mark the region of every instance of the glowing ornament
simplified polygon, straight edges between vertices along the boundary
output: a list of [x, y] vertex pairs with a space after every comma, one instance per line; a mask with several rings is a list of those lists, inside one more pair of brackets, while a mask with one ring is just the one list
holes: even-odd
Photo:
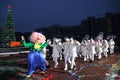
[[8, 5], [8, 9], [11, 9], [12, 6], [10, 5]]

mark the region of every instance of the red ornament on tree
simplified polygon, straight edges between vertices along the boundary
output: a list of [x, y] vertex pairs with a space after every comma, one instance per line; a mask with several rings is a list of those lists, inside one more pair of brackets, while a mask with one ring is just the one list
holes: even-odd
[[10, 5], [8, 5], [8, 9], [11, 9], [12, 6]]

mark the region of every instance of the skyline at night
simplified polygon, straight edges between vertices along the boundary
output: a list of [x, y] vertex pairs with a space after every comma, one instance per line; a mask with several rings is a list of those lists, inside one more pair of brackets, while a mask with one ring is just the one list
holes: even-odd
[[120, 0], [98, 0], [100, 1], [94, 0], [73, 0], [59, 0], [61, 1], [55, 0], [43, 0], [45, 1], [39, 0], [24, 0], [26, 1], [22, 0], [18, 1], [14, 0], [1, 0], [0, 3], [0, 27], [2, 27], [4, 26], [7, 13], [7, 6], [10, 5], [12, 6], [11, 11], [12, 9], [12, 15], [14, 26], [15, 31], [18, 32], [27, 32], [32, 31], [36, 28], [41, 27], [47, 27], [56, 24], [63, 26], [69, 26], [76, 25], [80, 25], [81, 21], [82, 20], [87, 19], [87, 17], [91, 16], [95, 16], [96, 18], [100, 17], [104, 17], [106, 13], [110, 12], [113, 13], [118, 13], [120, 12], [120, 8], [119, 6]]

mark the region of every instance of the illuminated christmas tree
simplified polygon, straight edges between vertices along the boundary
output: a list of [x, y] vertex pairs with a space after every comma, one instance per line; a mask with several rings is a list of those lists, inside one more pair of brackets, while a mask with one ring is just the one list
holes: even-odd
[[6, 20], [5, 25], [3, 29], [2, 36], [2, 41], [1, 39], [2, 46], [8, 46], [10, 41], [16, 41], [14, 29], [12, 17], [11, 6], [12, 5], [8, 5], [7, 17]]

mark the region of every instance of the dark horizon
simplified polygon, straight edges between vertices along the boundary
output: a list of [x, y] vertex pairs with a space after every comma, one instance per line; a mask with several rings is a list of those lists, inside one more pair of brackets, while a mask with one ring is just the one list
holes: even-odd
[[120, 11], [120, 0], [102, 0], [98, 1], [94, 0], [93, 1], [87, 0], [82, 1], [78, 0], [75, 1], [71, 0], [63, 0], [59, 1], [53, 0], [49, 1], [49, 0], [42, 1], [36, 0], [37, 1], [30, 0], [32, 1], [24, 0], [26, 1], [20, 0], [21, 1], [11, 0], [4, 0], [0, 1], [0, 27], [2, 27], [4, 26], [7, 13], [7, 7], [8, 5], [12, 5], [12, 14], [14, 26], [15, 31], [18, 32], [30, 32], [34, 30], [36, 28], [42, 27], [46, 27], [57, 24], [63, 26], [72, 26], [79, 25], [81, 24], [81, 20], [85, 20], [88, 18], [86, 17], [95, 16], [96, 18], [100, 17], [104, 17], [106, 13], [110, 12], [114, 14], [115, 13], [119, 13]]

